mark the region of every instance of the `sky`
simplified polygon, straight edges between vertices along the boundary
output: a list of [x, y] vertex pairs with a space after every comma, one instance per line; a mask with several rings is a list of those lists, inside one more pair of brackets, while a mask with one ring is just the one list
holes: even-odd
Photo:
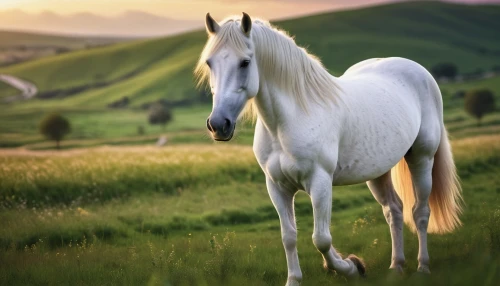
[[[399, 1], [397, 0], [0, 0], [0, 10], [20, 9], [26, 12], [37, 13], [49, 11], [64, 15], [87, 12], [105, 16], [114, 16], [129, 10], [142, 11], [175, 19], [192, 20], [203, 18], [206, 13], [210, 12], [217, 19], [244, 11], [251, 15], [267, 19], [279, 19], [316, 13], [324, 11], [351, 8], [362, 6]], [[445, 0], [450, 2], [475, 3], [500, 3], [500, 0]]]

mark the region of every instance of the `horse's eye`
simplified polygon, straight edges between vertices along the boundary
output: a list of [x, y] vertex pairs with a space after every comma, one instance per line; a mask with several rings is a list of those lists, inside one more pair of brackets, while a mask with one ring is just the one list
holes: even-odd
[[240, 65], [241, 68], [245, 68], [249, 66], [250, 62], [250, 60], [243, 60]]

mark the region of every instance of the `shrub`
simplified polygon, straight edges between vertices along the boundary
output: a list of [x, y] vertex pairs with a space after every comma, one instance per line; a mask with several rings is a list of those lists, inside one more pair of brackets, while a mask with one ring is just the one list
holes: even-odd
[[465, 109], [470, 115], [475, 117], [478, 121], [478, 127], [481, 123], [481, 118], [486, 114], [495, 110], [495, 99], [493, 94], [490, 90], [484, 89], [476, 90], [467, 92], [465, 96]]
[[440, 63], [432, 67], [431, 71], [434, 76], [438, 78], [442, 78], [453, 79], [457, 76], [458, 72], [458, 69], [456, 65], [452, 63]]
[[145, 130], [144, 126], [141, 125], [137, 127], [137, 134], [139, 135], [143, 135], [145, 134]]
[[58, 150], [60, 147], [60, 142], [64, 137], [66, 135], [71, 132], [71, 127], [68, 119], [57, 113], [51, 113], [41, 120], [39, 128], [40, 133], [46, 137], [47, 139], [56, 141], [56, 146]]
[[172, 120], [172, 114], [170, 110], [166, 105], [159, 102], [150, 106], [149, 111], [149, 122], [152, 126], [156, 124], [161, 125], [164, 130], [166, 124], [170, 121]]
[[113, 102], [107, 105], [109, 109], [110, 108], [124, 108], [128, 106], [130, 102], [129, 98], [126, 96], [125, 96], [120, 99]]

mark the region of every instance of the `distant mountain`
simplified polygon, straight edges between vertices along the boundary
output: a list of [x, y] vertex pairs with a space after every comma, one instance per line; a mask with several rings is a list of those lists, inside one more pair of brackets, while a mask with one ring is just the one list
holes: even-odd
[[144, 12], [136, 11], [128, 11], [117, 16], [113, 17], [106, 17], [87, 12], [70, 15], [66, 16], [47, 11], [36, 14], [25, 13], [21, 10], [14, 10], [0, 11], [0, 29], [5, 30], [17, 30], [58, 34], [77, 35], [95, 35], [106, 36], [135, 37], [139, 36], [143, 37], [171, 35], [188, 31], [202, 27], [203, 21], [191, 21], [171, 19]]

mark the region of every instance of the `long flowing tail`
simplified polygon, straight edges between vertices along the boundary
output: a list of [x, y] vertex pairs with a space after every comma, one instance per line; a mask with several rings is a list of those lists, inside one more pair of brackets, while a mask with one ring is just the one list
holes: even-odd
[[[441, 234], [451, 232], [461, 224], [459, 216], [462, 212], [462, 198], [460, 185], [453, 159], [451, 148], [446, 129], [443, 125], [441, 140], [437, 151], [434, 157], [434, 163], [432, 171], [432, 190], [429, 199], [429, 203], [431, 211], [428, 227], [428, 232]], [[410, 171], [404, 158], [392, 169], [391, 173], [393, 184], [403, 204], [404, 221], [414, 233], [417, 230], [412, 215], [412, 207], [415, 202], [413, 186]]]

